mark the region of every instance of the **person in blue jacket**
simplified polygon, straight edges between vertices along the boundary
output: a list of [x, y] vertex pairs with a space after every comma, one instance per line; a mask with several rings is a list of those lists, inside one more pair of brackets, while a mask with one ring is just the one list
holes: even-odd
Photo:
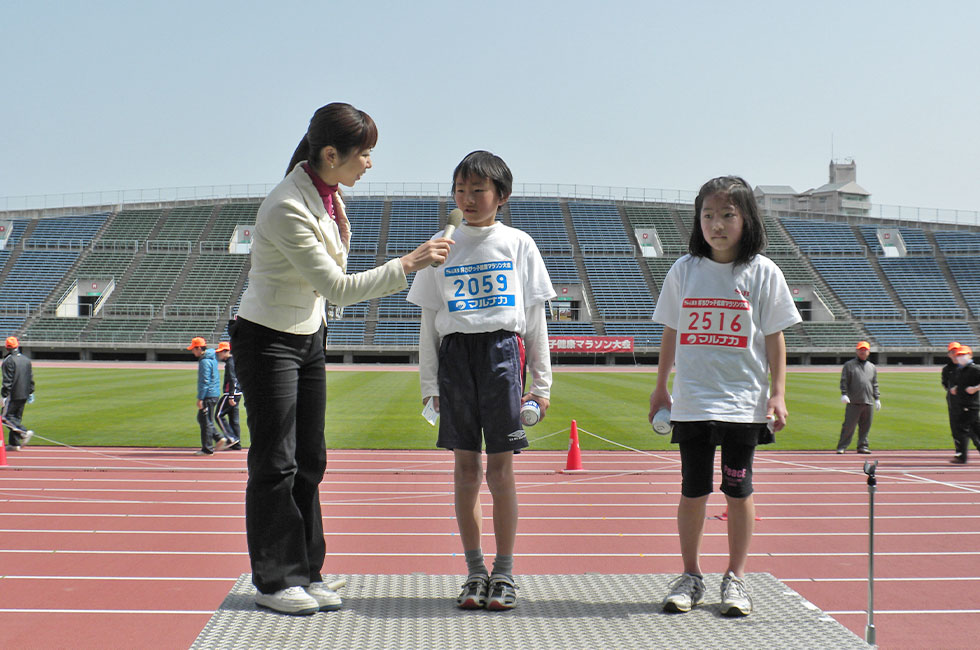
[[217, 358], [214, 351], [207, 348], [206, 341], [203, 337], [194, 337], [187, 349], [191, 351], [198, 360], [197, 405], [197, 420], [200, 426], [201, 436], [201, 447], [194, 455], [212, 455], [214, 451], [214, 444], [219, 441], [222, 447], [230, 443], [219, 435], [213, 423], [215, 408], [220, 396], [220, 382]]

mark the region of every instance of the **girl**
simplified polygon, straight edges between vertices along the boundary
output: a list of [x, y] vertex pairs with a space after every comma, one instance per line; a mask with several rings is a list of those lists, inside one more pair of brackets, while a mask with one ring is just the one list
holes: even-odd
[[[729, 563], [721, 585], [721, 610], [724, 615], [741, 616], [750, 614], [752, 603], [742, 579], [753, 530], [752, 465], [755, 445], [774, 442], [772, 431], [781, 430], [786, 424], [785, 385], [785, 345], [782, 330], [802, 320], [779, 268], [761, 253], [766, 244], [764, 227], [751, 189], [741, 177], [728, 176], [708, 180], [698, 193], [688, 255], [681, 257], [667, 273], [653, 318], [664, 325], [656, 387], [650, 397], [650, 421], [661, 407], [671, 409], [672, 441], [680, 445], [682, 489], [677, 518], [684, 573], [675, 580], [662, 606], [666, 612], [687, 612], [702, 600], [705, 588], [699, 561], [706, 503], [711, 492], [715, 450], [721, 444], [722, 489], [728, 502]], [[676, 361], [673, 395], [667, 389], [668, 377]]]
[[308, 614], [341, 608], [341, 598], [325, 586], [320, 573], [325, 555], [318, 488], [326, 465], [324, 430], [325, 412], [324, 311], [326, 300], [338, 306], [395, 293], [407, 286], [406, 274], [446, 260], [450, 239], [426, 241], [413, 252], [363, 273], [345, 274], [351, 231], [337, 184], [352, 186], [371, 166], [371, 151], [377, 141], [377, 129], [371, 117], [348, 104], [332, 103], [317, 110], [290, 163], [285, 178], [260, 205], [254, 230], [248, 286], [230, 332], [251, 435], [246, 493], [246, 532], [257, 604], [287, 614]]

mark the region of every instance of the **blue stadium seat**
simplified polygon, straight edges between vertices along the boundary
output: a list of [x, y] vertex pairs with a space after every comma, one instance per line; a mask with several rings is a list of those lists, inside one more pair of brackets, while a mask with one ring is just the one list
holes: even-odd
[[786, 218], [780, 218], [781, 223], [800, 249], [807, 254], [853, 253], [860, 254], [865, 251], [855, 238], [850, 226], [844, 223], [802, 220]]
[[901, 321], [892, 322], [880, 321], [865, 321], [864, 325], [870, 334], [873, 340], [883, 347], [910, 347], [921, 346], [922, 344], [907, 322]]
[[950, 319], [965, 317], [963, 310], [958, 305], [935, 259], [920, 257], [907, 257], [903, 258], [880, 258], [881, 268], [913, 319], [930, 318]]
[[348, 345], [364, 346], [365, 328], [365, 322], [358, 320], [330, 321], [327, 327], [327, 343], [328, 347]]
[[663, 328], [662, 324], [647, 320], [648, 321], [618, 322], [613, 321], [605, 323], [605, 330], [607, 335], [616, 336], [632, 336], [634, 339], [634, 347], [659, 347], [661, 343]]
[[947, 256], [946, 261], [953, 277], [968, 306], [974, 317], [980, 317], [980, 258], [973, 256]]
[[419, 321], [379, 320], [376, 326], [373, 343], [375, 345], [398, 345], [417, 346], [419, 341], [419, 329], [420, 325]]
[[90, 243], [104, 224], [108, 215], [104, 213], [80, 216], [46, 218], [39, 220], [38, 224], [30, 236], [30, 241], [79, 241], [84, 245]]
[[857, 319], [875, 318], [880, 319], [901, 319], [904, 315], [885, 290], [867, 259], [863, 257], [812, 257], [811, 262], [830, 287]]
[[585, 256], [584, 261], [597, 309], [602, 320], [636, 320], [649, 319], [653, 313], [655, 304], [636, 259], [631, 257], [595, 257]]
[[966, 253], [975, 254], [980, 253], [980, 233], [964, 231], [935, 231], [934, 236], [941, 251], [946, 254]]
[[394, 256], [410, 252], [424, 242], [428, 240], [441, 229], [439, 217], [440, 209], [438, 200], [422, 199], [415, 200], [405, 199], [396, 199], [391, 201], [388, 236], [385, 252], [390, 256]]
[[[899, 231], [901, 235], [908, 253], [917, 253], [932, 254], [933, 250], [926, 237], [924, 232], [920, 229], [908, 227], [898, 227]], [[872, 254], [881, 255], [883, 251], [878, 238], [878, 233], [879, 227], [871, 225], [861, 225], [859, 228], [863, 238], [872, 253]]]
[[[351, 199], [346, 201], [346, 212], [351, 224], [352, 235], [351, 252], [376, 253], [380, 236], [381, 225], [384, 203], [381, 199]], [[412, 250], [425, 240], [421, 238], [410, 250]], [[431, 237], [436, 231], [432, 231], [427, 236]]]
[[568, 207], [582, 254], [633, 254], [635, 246], [625, 231], [619, 212], [615, 204], [598, 202], [569, 202]]
[[557, 201], [539, 200], [531, 200], [519, 198], [508, 202], [511, 219], [511, 225], [527, 233], [534, 239], [537, 246], [542, 253], [571, 253], [572, 249], [564, 221], [560, 205]]
[[967, 322], [961, 321], [954, 322], [924, 321], [919, 324], [930, 345], [940, 347], [944, 352], [949, 341], [957, 341], [974, 349], [978, 347], [978, 339]]

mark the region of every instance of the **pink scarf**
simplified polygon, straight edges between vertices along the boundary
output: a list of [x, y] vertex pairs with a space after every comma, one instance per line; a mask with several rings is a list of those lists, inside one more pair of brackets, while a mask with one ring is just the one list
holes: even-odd
[[302, 167], [312, 181], [320, 196], [327, 213], [336, 222], [336, 217], [333, 204], [333, 195], [338, 189], [338, 185], [329, 185], [322, 180], [311, 168], [307, 162], [303, 162]]

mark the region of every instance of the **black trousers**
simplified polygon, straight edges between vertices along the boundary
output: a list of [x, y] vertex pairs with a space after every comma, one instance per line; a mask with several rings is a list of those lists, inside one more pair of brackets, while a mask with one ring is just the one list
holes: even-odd
[[324, 431], [326, 396], [324, 329], [312, 335], [295, 335], [274, 330], [239, 318], [232, 328], [231, 339], [237, 362], [238, 375], [244, 396], [251, 442], [247, 459], [249, 475], [246, 490], [246, 532], [254, 584], [261, 593], [270, 593], [292, 586], [306, 586], [311, 582], [320, 581], [325, 549], [318, 489], [326, 467]]
[[7, 430], [7, 439], [4, 443], [16, 446], [22, 444], [23, 436], [26, 431], [23, 427], [22, 420], [24, 410], [27, 400], [25, 399], [18, 400], [7, 398], [4, 406], [3, 415], [3, 423]]
[[953, 432], [955, 451], [956, 456], [966, 458], [970, 441], [980, 452], [980, 413], [975, 409], [957, 407], [957, 417], [956, 426]]
[[[218, 400], [215, 412], [214, 422], [221, 436], [229, 440], [234, 444], [239, 443], [240, 439], [239, 407], [237, 401], [241, 399], [241, 395], [237, 395], [225, 393]], [[230, 403], [232, 400], [236, 401], [234, 405]]]

